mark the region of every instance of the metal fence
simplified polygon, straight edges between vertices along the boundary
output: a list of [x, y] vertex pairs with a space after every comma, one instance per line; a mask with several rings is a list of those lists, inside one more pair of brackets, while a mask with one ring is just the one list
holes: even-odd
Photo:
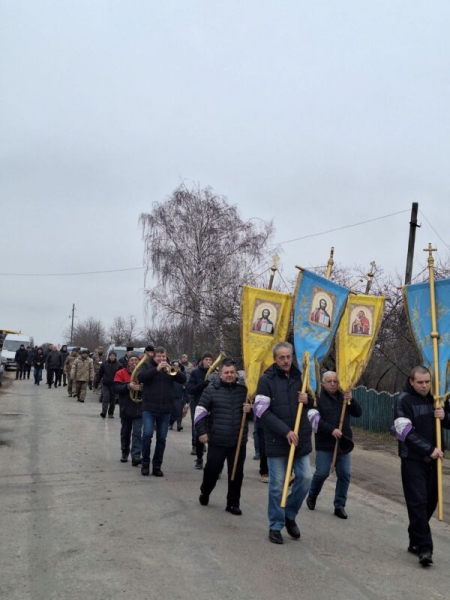
[[[351, 426], [359, 427], [369, 431], [381, 433], [389, 433], [394, 421], [394, 405], [399, 394], [392, 395], [386, 392], [379, 392], [361, 386], [353, 390], [353, 396], [361, 406], [362, 410], [362, 416], [358, 419], [351, 417]], [[443, 436], [446, 448], [450, 449], [450, 430], [444, 430]]]

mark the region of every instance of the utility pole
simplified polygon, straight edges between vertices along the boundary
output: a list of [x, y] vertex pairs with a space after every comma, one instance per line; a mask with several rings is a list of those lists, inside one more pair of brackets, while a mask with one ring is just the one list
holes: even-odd
[[421, 226], [417, 224], [418, 204], [415, 201], [412, 205], [409, 237], [407, 259], [406, 265], [405, 280], [405, 285], [411, 284], [413, 265], [413, 263], [415, 242], [416, 228]]
[[75, 305], [74, 303], [72, 309], [71, 324], [71, 328], [70, 345], [74, 344], [73, 343], [73, 339], [74, 323], [75, 308]]

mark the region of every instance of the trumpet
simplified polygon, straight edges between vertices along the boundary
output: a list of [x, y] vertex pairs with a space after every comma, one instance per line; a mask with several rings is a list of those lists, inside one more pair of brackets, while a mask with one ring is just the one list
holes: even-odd
[[178, 373], [179, 369], [179, 366], [173, 365], [168, 365], [165, 369], [168, 375], [173, 376], [174, 376]]

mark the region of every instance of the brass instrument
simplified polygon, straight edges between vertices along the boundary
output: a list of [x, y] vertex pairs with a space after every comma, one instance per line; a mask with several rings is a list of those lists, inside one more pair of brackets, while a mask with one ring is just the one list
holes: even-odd
[[[153, 357], [146, 352], [145, 352], [143, 357], [136, 366], [132, 373], [130, 378], [130, 382], [137, 383], [136, 379], [139, 371], [142, 366]], [[142, 398], [138, 398], [139, 390], [129, 390], [130, 399], [134, 402], [142, 402]]]
[[166, 370], [167, 374], [171, 376], [176, 376], [179, 370], [179, 367], [174, 365], [168, 365], [165, 370]]
[[226, 358], [226, 354], [222, 351], [221, 350], [219, 355], [209, 368], [205, 376], [205, 381], [208, 381], [210, 377], [216, 369], [219, 364]]

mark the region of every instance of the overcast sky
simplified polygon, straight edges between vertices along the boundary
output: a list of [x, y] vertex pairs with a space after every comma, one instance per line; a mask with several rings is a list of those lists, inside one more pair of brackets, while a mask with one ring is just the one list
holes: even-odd
[[[243, 218], [274, 219], [278, 242], [404, 210], [409, 211], [380, 221], [284, 245], [282, 259], [285, 276], [293, 277], [295, 263], [307, 266], [325, 264], [332, 244], [337, 262], [348, 265], [378, 263], [388, 272], [404, 272], [411, 204], [414, 200], [437, 231], [449, 244], [450, 150], [450, 5], [449, 1], [379, 0], [285, 1], [107, 0], [0, 0], [0, 169], [1, 273], [56, 273], [141, 267], [144, 251], [137, 217], [169, 194], [183, 180], [209, 186], [239, 206]], [[111, 274], [50, 277], [0, 277], [0, 326], [30, 332], [37, 342], [60, 342], [74, 301], [79, 319], [98, 316], [108, 326], [116, 315], [134, 314], [144, 326], [143, 270]], [[425, 244], [435, 242], [444, 258], [448, 249], [420, 214], [414, 272], [423, 268]]]

